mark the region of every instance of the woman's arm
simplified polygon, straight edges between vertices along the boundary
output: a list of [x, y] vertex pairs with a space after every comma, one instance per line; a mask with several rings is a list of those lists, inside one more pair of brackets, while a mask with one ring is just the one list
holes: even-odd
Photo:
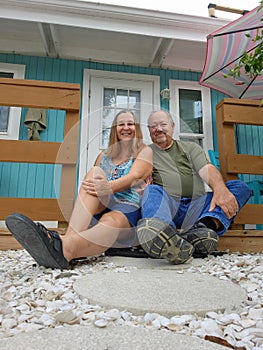
[[110, 182], [111, 189], [113, 193], [119, 192], [125, 190], [138, 184], [143, 180], [145, 180], [152, 172], [152, 161], [153, 163], [152, 154], [152, 149], [146, 145], [140, 152], [136, 158], [128, 174], [116, 180]]
[[100, 166], [101, 159], [104, 153], [104, 151], [101, 151], [97, 157], [94, 163], [94, 166]]
[[[83, 180], [82, 185], [83, 189], [89, 194], [96, 196], [100, 196], [125, 190], [140, 183], [148, 177], [152, 172], [152, 149], [146, 145], [140, 152], [136, 158], [128, 174], [118, 179], [109, 182], [106, 179], [99, 175], [94, 177], [92, 180]], [[102, 155], [102, 152], [97, 158], [94, 165], [99, 166]]]

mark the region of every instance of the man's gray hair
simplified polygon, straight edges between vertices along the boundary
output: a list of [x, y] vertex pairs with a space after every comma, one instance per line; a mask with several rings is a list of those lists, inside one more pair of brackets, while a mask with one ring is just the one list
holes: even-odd
[[174, 121], [171, 114], [167, 111], [165, 110], [159, 109], [161, 110], [156, 110], [151, 112], [148, 118], [147, 123], [149, 127], [149, 121], [152, 115], [158, 112], [164, 112], [169, 118], [172, 124], [174, 123]]

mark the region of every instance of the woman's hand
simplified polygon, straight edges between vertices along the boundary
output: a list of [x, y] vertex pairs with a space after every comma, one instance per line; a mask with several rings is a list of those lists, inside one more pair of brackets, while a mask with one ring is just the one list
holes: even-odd
[[106, 196], [112, 193], [110, 184], [109, 183], [105, 177], [99, 174], [97, 174], [91, 179], [83, 180], [82, 184], [82, 188], [83, 188], [85, 192], [93, 196], [100, 197]]

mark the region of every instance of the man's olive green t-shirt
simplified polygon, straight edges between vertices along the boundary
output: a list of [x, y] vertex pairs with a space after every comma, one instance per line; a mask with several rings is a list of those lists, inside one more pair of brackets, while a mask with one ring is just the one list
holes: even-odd
[[190, 197], [195, 198], [205, 194], [204, 182], [198, 174], [199, 170], [204, 166], [209, 163], [203, 150], [196, 142], [190, 142], [178, 141], [174, 140], [172, 146], [168, 149], [164, 150], [154, 144], [149, 145], [153, 151], [153, 182], [164, 187], [171, 196], [180, 198], [183, 197]]

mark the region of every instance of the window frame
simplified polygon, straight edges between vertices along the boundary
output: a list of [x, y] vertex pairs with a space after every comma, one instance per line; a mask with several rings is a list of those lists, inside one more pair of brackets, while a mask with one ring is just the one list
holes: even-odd
[[[11, 140], [18, 140], [19, 138], [20, 123], [21, 117], [21, 108], [19, 107], [10, 107], [9, 113], [9, 117], [7, 131], [8, 132], [0, 131], [0, 139]], [[25, 65], [19, 64], [0, 63], [0, 72], [9, 73], [13, 74], [13, 78], [16, 79], [24, 79], [25, 75]]]
[[[174, 80], [169, 80], [169, 88], [171, 92], [170, 109], [172, 115], [175, 119], [175, 130], [174, 135], [176, 139], [180, 139], [180, 136], [184, 136], [189, 137], [195, 139], [202, 138], [202, 147], [206, 153], [209, 149], [213, 149], [213, 134], [212, 121], [211, 100], [210, 89], [202, 86], [196, 81]], [[201, 92], [202, 105], [203, 119], [203, 134], [192, 134], [180, 133], [179, 96], [179, 89], [196, 90]]]

